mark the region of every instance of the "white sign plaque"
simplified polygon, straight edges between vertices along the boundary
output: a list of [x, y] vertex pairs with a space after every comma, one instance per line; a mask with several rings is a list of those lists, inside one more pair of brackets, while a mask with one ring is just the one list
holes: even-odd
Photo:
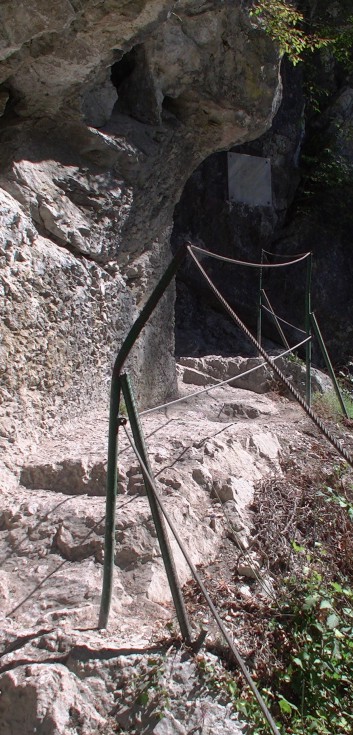
[[253, 207], [258, 206], [268, 207], [272, 205], [271, 163], [270, 159], [238, 153], [228, 152], [228, 183], [229, 201], [234, 202], [243, 203]]

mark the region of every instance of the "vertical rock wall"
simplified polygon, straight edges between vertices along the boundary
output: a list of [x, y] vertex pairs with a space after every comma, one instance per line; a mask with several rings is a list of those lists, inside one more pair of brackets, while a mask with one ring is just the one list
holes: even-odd
[[[257, 137], [269, 125], [278, 100], [278, 57], [269, 40], [250, 21], [240, 2], [171, 0], [126, 1], [97, 0], [15, 3], [5, 0], [1, 7], [2, 35], [0, 47], [1, 154], [0, 158], [2, 331], [0, 346], [3, 408], [1, 435], [13, 444], [41, 429], [54, 428], [62, 418], [107, 401], [107, 386], [112, 362], [122, 340], [170, 257], [169, 241], [173, 210], [189, 174], [209, 153]], [[146, 405], [163, 398], [174, 389], [173, 326], [174, 294], [172, 286], [140, 341], [132, 360], [138, 380], [139, 403]]]

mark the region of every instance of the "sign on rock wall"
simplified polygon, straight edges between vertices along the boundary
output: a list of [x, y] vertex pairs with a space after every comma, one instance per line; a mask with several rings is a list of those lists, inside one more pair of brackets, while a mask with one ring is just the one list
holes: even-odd
[[272, 206], [271, 164], [270, 159], [254, 156], [229, 152], [228, 155], [228, 181], [229, 201], [234, 202], [243, 203], [253, 207], [258, 206]]

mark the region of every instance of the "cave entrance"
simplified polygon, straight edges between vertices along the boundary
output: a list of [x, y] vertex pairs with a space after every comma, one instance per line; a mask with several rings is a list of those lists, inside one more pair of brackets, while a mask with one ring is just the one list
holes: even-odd
[[[253, 154], [244, 144], [232, 150], [213, 154], [204, 161], [187, 181], [181, 198], [175, 209], [172, 242], [173, 249], [186, 239], [220, 255], [245, 261], [260, 262], [262, 248], [267, 247], [271, 241], [275, 220], [274, 210], [272, 204], [271, 167], [270, 159]], [[253, 356], [257, 353], [212, 297], [193, 265], [187, 262], [177, 276], [176, 322], [176, 356], [202, 356], [208, 354]], [[259, 293], [259, 274], [257, 270], [232, 266], [222, 262], [208, 260], [207, 270], [226, 299], [255, 334]]]
[[[283, 89], [282, 101], [269, 129], [254, 140], [235, 146], [231, 150], [212, 154], [197, 168], [186, 183], [180, 200], [175, 209], [172, 242], [173, 249], [186, 238], [208, 250], [243, 261], [260, 262], [263, 249], [281, 253], [296, 253], [310, 250], [312, 246], [298, 230], [291, 229], [291, 217], [295, 212], [297, 191], [300, 180], [299, 159], [303, 138], [303, 98], [301, 73], [284, 60], [281, 70]], [[176, 325], [176, 355], [200, 355], [217, 354], [227, 356], [253, 354], [253, 348], [247, 344], [210, 299], [193, 268], [187, 264], [182, 269], [177, 280]], [[230, 268], [225, 264], [208, 261], [210, 274], [230, 304], [252, 331], [256, 334], [256, 314], [259, 297], [259, 273], [254, 269]], [[289, 271], [279, 273], [273, 271], [265, 276], [264, 288], [268, 288], [271, 302], [275, 310], [293, 324], [301, 324], [303, 320], [302, 275], [295, 279]], [[265, 336], [272, 340], [272, 346], [278, 347], [278, 335], [271, 322], [264, 320]], [[271, 350], [271, 342], [266, 346]]]
[[144, 44], [138, 44], [122, 56], [123, 57], [111, 66], [111, 81], [119, 96], [114, 108], [114, 113], [122, 113], [144, 124], [153, 125], [159, 124], [161, 115], [161, 101], [154, 85], [153, 74], [150, 73], [148, 58]]

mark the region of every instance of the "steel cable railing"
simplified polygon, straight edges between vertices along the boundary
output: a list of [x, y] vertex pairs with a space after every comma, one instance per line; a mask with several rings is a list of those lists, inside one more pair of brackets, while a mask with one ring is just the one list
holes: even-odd
[[262, 347], [236, 314], [218, 290], [194, 254], [190, 245], [188, 251], [195, 264], [205, 279], [213, 293], [224, 307], [226, 311], [232, 319], [242, 330], [250, 340], [268, 364], [288, 389], [310, 418], [336, 450], [344, 459], [349, 465], [353, 467], [353, 458], [350, 454], [339, 442], [327, 428], [323, 422], [301, 396], [282, 372], [273, 360]]
[[273, 264], [263, 263], [256, 263], [243, 261], [230, 258], [208, 251], [195, 245], [189, 244], [188, 247], [189, 252], [195, 251], [214, 259], [225, 262], [243, 266], [252, 267], [258, 269], [276, 268], [287, 267], [290, 265], [294, 265], [304, 260], [309, 257], [312, 253], [306, 253], [289, 262]]
[[[186, 402], [191, 399], [225, 385], [230, 384], [234, 381], [238, 380], [260, 369], [266, 365], [265, 359], [262, 363], [230, 378], [218, 382], [194, 392], [170, 401], [145, 410], [139, 413], [140, 417], [159, 411], [182, 402]], [[271, 358], [275, 361], [286, 356], [305, 344], [312, 337], [308, 337], [299, 343], [278, 355]], [[198, 372], [209, 379], [214, 380], [209, 374], [198, 370]]]
[[149, 472], [142, 458], [128, 432], [125, 425], [123, 427], [124, 431], [133, 450], [141, 466], [143, 472], [148, 479], [154, 493], [155, 498], [166, 521], [169, 526], [176, 541], [184, 557], [195, 580], [199, 586], [215, 621], [234, 657], [262, 712], [274, 735], [280, 735], [278, 728], [268, 708], [254, 682], [249, 671], [224, 625], [224, 624], [213, 602], [182, 541], [174, 524], [166, 510], [158, 492], [155, 481]]

